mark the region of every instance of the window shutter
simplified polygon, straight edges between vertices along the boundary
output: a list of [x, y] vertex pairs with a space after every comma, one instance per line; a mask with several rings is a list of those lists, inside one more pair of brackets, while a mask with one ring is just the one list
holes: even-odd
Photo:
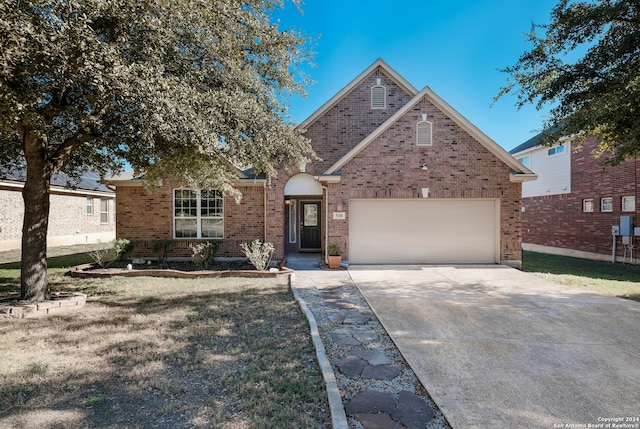
[[386, 88], [381, 85], [376, 85], [371, 88], [371, 109], [386, 109]]
[[417, 146], [432, 146], [432, 124], [427, 121], [420, 121], [417, 125]]

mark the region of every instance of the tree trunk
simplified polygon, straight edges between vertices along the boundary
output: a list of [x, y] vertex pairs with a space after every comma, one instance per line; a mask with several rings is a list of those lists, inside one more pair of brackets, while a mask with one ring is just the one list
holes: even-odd
[[21, 299], [32, 302], [38, 302], [48, 299], [50, 295], [47, 273], [47, 237], [50, 203], [50, 191], [51, 169], [46, 159], [45, 142], [26, 131], [23, 135], [23, 146], [27, 163], [27, 175], [24, 188], [22, 192], [24, 204], [24, 213], [22, 234], [21, 265]]

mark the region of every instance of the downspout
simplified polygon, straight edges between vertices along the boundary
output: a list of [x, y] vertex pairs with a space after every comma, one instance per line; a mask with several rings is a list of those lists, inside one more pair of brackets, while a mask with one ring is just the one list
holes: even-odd
[[[266, 183], [263, 183], [263, 230], [264, 228], [263, 235], [264, 237], [263, 242], [267, 242], [267, 204], [266, 187]], [[284, 250], [283, 252], [283, 257], [284, 255]]]
[[328, 252], [327, 254], [328, 240], [329, 219], [328, 202], [329, 196], [328, 191], [328, 187], [321, 184], [322, 187], [325, 192], [325, 214], [326, 220], [325, 218], [326, 223], [325, 232], [325, 238], [324, 255], [325, 263], [328, 264]]

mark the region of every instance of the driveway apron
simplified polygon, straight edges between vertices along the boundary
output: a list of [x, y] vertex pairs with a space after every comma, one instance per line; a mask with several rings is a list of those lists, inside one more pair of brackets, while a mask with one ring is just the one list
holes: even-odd
[[578, 289], [559, 286], [518, 270], [502, 266], [388, 266], [384, 267], [350, 266], [349, 273], [386, 330], [453, 428], [479, 428], [640, 427], [640, 303], [591, 293]]

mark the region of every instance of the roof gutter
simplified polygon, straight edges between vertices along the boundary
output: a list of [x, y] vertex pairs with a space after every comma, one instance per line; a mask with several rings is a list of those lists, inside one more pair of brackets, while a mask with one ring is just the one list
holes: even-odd
[[533, 173], [515, 173], [511, 172], [510, 175], [510, 182], [515, 183], [521, 183], [526, 182], [533, 181], [537, 180], [538, 176], [537, 174]]

